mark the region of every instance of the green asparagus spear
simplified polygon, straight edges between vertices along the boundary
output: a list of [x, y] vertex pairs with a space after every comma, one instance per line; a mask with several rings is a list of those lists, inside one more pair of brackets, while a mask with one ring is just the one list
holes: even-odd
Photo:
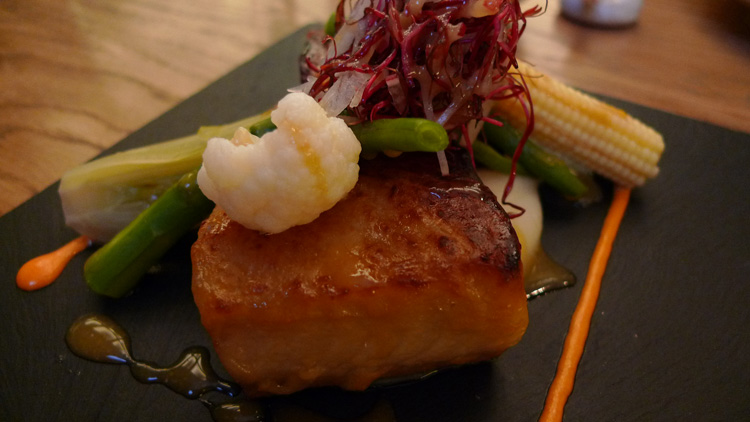
[[141, 278], [181, 237], [207, 217], [215, 205], [203, 195], [196, 182], [197, 169], [185, 175], [115, 237], [92, 255], [84, 265], [84, 276], [89, 287], [97, 293], [116, 298], [121, 297], [129, 292]]
[[[588, 188], [563, 160], [543, 150], [530, 139], [525, 142], [519, 161], [527, 170], [542, 181], [548, 184], [567, 197], [579, 198], [587, 192]], [[508, 125], [500, 127], [488, 124], [484, 126], [484, 131], [489, 144], [504, 154], [513, 155], [520, 140], [521, 136], [515, 129]]]

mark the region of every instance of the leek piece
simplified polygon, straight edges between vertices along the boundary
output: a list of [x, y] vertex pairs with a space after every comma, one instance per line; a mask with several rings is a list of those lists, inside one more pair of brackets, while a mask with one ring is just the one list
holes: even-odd
[[259, 121], [267, 118], [270, 111], [225, 125], [202, 127], [196, 134], [118, 153], [96, 159], [73, 169], [63, 175], [58, 191], [61, 198], [66, 224], [80, 233], [102, 243], [112, 238], [132, 221], [182, 176], [201, 165], [203, 152], [209, 139], [213, 137], [231, 138], [237, 128], [241, 126], [248, 128]]

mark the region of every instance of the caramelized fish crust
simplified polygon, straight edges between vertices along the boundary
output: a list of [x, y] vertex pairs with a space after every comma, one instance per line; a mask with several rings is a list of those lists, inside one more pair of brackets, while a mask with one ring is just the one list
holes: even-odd
[[250, 396], [286, 394], [309, 387], [334, 385], [353, 390], [365, 389], [376, 379], [403, 376], [493, 358], [519, 341], [529, 323], [520, 260], [520, 245], [508, 218], [489, 189], [482, 185], [464, 156], [449, 154], [450, 176], [441, 177], [436, 154], [407, 153], [395, 159], [385, 157], [361, 162], [360, 180], [344, 200], [312, 222], [271, 236], [250, 230], [229, 219], [218, 207], [202, 225], [192, 250], [194, 299], [223, 366]]

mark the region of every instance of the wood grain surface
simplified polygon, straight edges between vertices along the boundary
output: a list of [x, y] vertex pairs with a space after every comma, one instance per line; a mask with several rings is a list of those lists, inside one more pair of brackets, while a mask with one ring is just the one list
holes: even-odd
[[[324, 21], [336, 5], [336, 0], [195, 0], [188, 2], [161, 0], [0, 0], [0, 197], [0, 216], [59, 179], [66, 170], [86, 161], [301, 26]], [[750, 132], [750, 12], [746, 3], [738, 0], [646, 0], [638, 25], [626, 29], [610, 30], [581, 26], [561, 17], [558, 2], [550, 0], [545, 14], [530, 20], [518, 55], [544, 71], [582, 89], [649, 106], [743, 132]], [[536, 4], [525, 0], [524, 8]]]

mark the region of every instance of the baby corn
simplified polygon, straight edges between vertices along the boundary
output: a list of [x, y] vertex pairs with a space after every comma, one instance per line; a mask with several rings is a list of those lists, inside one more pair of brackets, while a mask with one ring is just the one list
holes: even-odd
[[[659, 173], [658, 162], [664, 149], [663, 137], [656, 131], [619, 109], [615, 108], [543, 74], [528, 64], [519, 61], [519, 71], [527, 85], [533, 102], [534, 118], [534, 130], [531, 137], [539, 145], [564, 157], [572, 160], [626, 187], [640, 186], [649, 178], [655, 177]], [[522, 131], [526, 124], [526, 116], [519, 100], [512, 99], [496, 102], [493, 110], [513, 126]]]

